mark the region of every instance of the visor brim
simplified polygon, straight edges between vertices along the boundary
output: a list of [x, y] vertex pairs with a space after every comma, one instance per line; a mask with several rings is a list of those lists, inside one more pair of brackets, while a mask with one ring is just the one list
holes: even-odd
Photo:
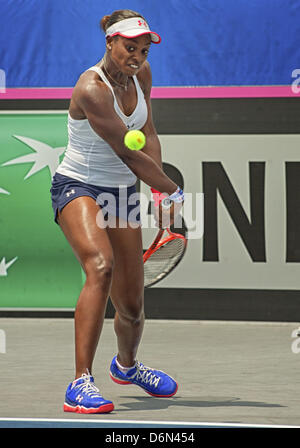
[[134, 29], [136, 30], [126, 31], [126, 35], [125, 33], [117, 32], [113, 34], [109, 35], [112, 37], [119, 35], [126, 38], [133, 38], [141, 36], [147, 34], [149, 34], [151, 38], [151, 42], [157, 44], [159, 44], [161, 41], [161, 37], [156, 33], [152, 31], [148, 31], [140, 32], [142, 30], [138, 29], [139, 30]]

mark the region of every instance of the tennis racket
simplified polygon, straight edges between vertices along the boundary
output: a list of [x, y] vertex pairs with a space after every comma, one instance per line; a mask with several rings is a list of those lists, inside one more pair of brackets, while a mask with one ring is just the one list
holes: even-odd
[[[171, 273], [181, 260], [183, 258], [187, 245], [187, 240], [183, 235], [173, 232], [168, 228], [166, 229], [160, 229], [157, 234], [153, 242], [144, 254], [143, 256], [144, 266], [144, 286], [147, 288], [157, 283]], [[164, 236], [165, 231], [166, 235]]]

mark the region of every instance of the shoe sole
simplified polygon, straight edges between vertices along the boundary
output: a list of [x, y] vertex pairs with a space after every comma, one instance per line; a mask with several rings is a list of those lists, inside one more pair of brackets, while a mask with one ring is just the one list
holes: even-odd
[[64, 412], [71, 412], [83, 414], [105, 413], [108, 413], [114, 410], [114, 406], [112, 403], [110, 404], [101, 405], [100, 407], [96, 408], [87, 408], [83, 406], [78, 405], [74, 406], [72, 406], [66, 403], [65, 402], [63, 408]]
[[166, 395], [154, 394], [148, 391], [144, 388], [135, 383], [122, 380], [113, 376], [111, 372], [110, 371], [110, 376], [112, 380], [116, 383], [120, 385], [134, 385], [142, 388], [145, 392], [154, 397], [169, 398], [173, 396], [177, 393], [178, 388], [178, 384], [176, 382], [176, 387], [175, 391], [171, 394]]

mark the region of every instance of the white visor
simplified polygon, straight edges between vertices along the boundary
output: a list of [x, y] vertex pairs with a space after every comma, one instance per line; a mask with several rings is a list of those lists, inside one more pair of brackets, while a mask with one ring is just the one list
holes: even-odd
[[150, 30], [149, 26], [143, 18], [139, 17], [135, 17], [133, 18], [125, 19], [118, 22], [109, 27], [106, 31], [106, 37], [112, 37], [116, 35], [119, 35], [126, 38], [132, 38], [140, 36], [146, 34], [150, 34], [151, 40], [152, 42], [157, 44], [161, 42], [161, 37], [156, 33]]

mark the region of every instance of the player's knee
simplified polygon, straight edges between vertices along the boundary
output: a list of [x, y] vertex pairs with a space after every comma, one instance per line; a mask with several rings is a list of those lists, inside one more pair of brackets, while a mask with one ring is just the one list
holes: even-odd
[[122, 306], [122, 310], [118, 311], [121, 318], [126, 320], [128, 321], [133, 325], [138, 325], [144, 318], [144, 313], [143, 298], [141, 295], [139, 298], [135, 297], [135, 300], [130, 300], [127, 296], [127, 300], [126, 303]]
[[103, 284], [103, 282], [110, 282], [112, 278], [113, 268], [114, 263], [112, 256], [104, 256], [100, 254], [91, 256], [85, 264], [85, 270], [87, 279], [97, 283]]

